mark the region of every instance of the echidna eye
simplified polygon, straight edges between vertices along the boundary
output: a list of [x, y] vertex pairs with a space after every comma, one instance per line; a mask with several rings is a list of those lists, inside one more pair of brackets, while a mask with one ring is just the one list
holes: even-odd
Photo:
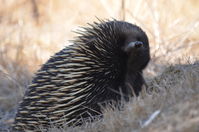
[[141, 38], [139, 37], [137, 37], [137, 41], [141, 41]]

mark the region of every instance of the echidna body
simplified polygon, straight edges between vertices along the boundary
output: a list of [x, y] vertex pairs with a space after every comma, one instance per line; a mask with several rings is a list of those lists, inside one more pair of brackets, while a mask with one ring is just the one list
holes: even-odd
[[84, 29], [84, 31], [79, 32], [80, 35], [73, 41], [73, 45], [68, 46], [50, 58], [36, 74], [24, 97], [24, 98], [18, 109], [13, 128], [19, 131], [30, 130], [34, 130], [39, 126], [48, 127], [52, 124], [60, 125], [65, 124], [73, 124], [78, 123], [79, 119], [101, 114], [100, 103], [112, 100], [118, 102], [124, 95], [125, 98], [132, 95], [132, 87], [136, 95], [138, 95], [144, 82], [142, 75], [142, 71], [146, 66], [150, 59], [148, 39], [145, 33], [138, 26], [122, 21], [112, 20], [114, 21], [100, 21], [99, 23], [89, 24], [90, 26]]

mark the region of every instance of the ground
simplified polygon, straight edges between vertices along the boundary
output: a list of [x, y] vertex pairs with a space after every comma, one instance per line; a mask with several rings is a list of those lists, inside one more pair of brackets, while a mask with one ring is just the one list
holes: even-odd
[[79, 26], [83, 26], [97, 20], [96, 16], [101, 19], [109, 19], [114, 18], [127, 21], [138, 25], [142, 27], [149, 37], [151, 52], [151, 61], [144, 72], [148, 88], [143, 90], [141, 96], [132, 98], [130, 102], [123, 102], [123, 107], [119, 110], [110, 108], [104, 109], [104, 118], [91, 123], [87, 123], [80, 127], [67, 127], [62, 129], [54, 128], [48, 128], [52, 132], [59, 132], [90, 131], [95, 132], [99, 131], [118, 132], [130, 131], [147, 132], [157, 132], [161, 131], [166, 132], [199, 132], [199, 49], [199, 40], [198, 36], [199, 30], [199, 2], [196, 0], [183, 0], [179, 1], [165, 0], [160, 1], [156, 0], [142, 0], [138, 1], [122, 0], [118, 1], [92, 0], [86, 1], [66, 0], [68, 1], [59, 0], [55, 1], [51, 0], [32, 0], [28, 1], [24, 0], [0, 0], [0, 81], [0, 131], [7, 131], [12, 123], [14, 118], [18, 103], [20, 102], [27, 87], [35, 73], [44, 62], [53, 54], [69, 44], [69, 40], [73, 39], [75, 35], [72, 31], [76, 30]]

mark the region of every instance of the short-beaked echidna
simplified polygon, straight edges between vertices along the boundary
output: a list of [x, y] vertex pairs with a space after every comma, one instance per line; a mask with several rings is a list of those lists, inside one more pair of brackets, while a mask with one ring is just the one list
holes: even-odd
[[122, 21], [113, 20], [104, 21], [100, 20], [99, 22], [95, 22], [87, 27], [82, 29], [84, 31], [78, 31], [79, 36], [73, 41], [73, 44], [68, 46], [50, 58], [41, 68], [36, 74], [31, 84], [26, 92], [23, 100], [18, 109], [13, 128], [20, 131], [27, 130], [33, 130], [39, 126], [48, 127], [51, 123], [59, 125], [66, 123], [69, 124], [77, 123], [79, 119], [101, 114], [100, 103], [110, 100], [119, 101], [123, 96], [128, 97], [132, 95], [132, 87], [135, 94], [138, 95], [144, 82], [142, 71], [146, 66], [150, 59], [150, 53], [147, 35], [145, 33], [142, 29], [135, 25]]

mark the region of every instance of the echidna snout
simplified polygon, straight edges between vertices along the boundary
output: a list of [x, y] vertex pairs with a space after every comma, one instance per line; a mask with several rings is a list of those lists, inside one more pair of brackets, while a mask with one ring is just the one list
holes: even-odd
[[132, 87], [135, 94], [138, 96], [144, 82], [144, 79], [142, 75], [142, 71], [146, 66], [150, 59], [150, 53], [148, 40], [147, 36], [142, 29], [135, 25], [122, 21], [112, 20], [114, 21], [105, 21], [95, 22], [81, 31], [79, 31], [79, 36], [73, 41], [73, 45], [68, 46], [51, 57], [41, 68], [35, 75], [32, 82], [25, 93], [24, 98], [18, 109], [13, 128], [15, 130], [21, 131], [30, 130], [35, 131], [40, 126], [47, 128], [52, 124], [59, 126], [64, 124], [71, 125], [79, 124], [81, 119], [101, 114], [101, 110], [100, 103], [112, 100], [112, 101], [119, 102], [123, 95], [128, 100], [129, 96], [132, 96]]
[[144, 43], [143, 45], [143, 42], [139, 41], [132, 41], [134, 42], [130, 42], [126, 47], [125, 45], [124, 50], [126, 53], [133, 52], [133, 50], [139, 50], [137, 49], [143, 47]]

